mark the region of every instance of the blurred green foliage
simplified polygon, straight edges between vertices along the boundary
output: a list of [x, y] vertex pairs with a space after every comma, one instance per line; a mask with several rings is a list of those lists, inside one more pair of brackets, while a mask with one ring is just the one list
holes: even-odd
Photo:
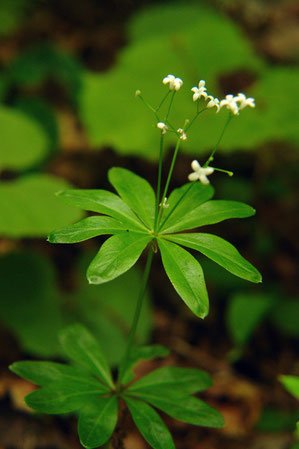
[[[141, 102], [137, 105], [134, 96], [135, 89], [141, 89], [144, 96], [153, 106], [158, 105], [166, 91], [161, 81], [169, 72], [184, 79], [184, 86], [176, 96], [174, 110], [171, 115], [176, 117], [174, 127], [182, 126], [186, 118], [191, 118], [195, 111], [190, 90], [202, 78], [206, 79], [208, 92], [221, 98], [224, 94], [221, 88], [221, 78], [236, 73], [245, 73], [253, 80], [246, 91], [246, 95], [255, 97], [258, 106], [255, 110], [245, 111], [231, 124], [221, 145], [222, 150], [251, 149], [263, 143], [274, 139], [298, 142], [298, 114], [293, 97], [298, 88], [298, 69], [268, 68], [256, 54], [238, 28], [231, 20], [220, 14], [203, 2], [199, 2], [195, 5], [187, 4], [162, 4], [137, 14], [130, 23], [128, 31], [130, 41], [128, 46], [123, 49], [114, 67], [108, 72], [100, 74], [85, 72], [80, 104], [80, 112], [87, 129], [91, 145], [97, 148], [107, 144], [111, 145], [122, 154], [137, 154], [149, 159], [158, 159], [158, 136], [154, 124], [154, 120]], [[226, 118], [223, 111], [217, 116], [214, 111], [206, 111], [199, 119], [183, 146], [183, 151], [193, 154], [199, 154], [205, 152], [215, 144], [215, 134], [219, 134]], [[169, 144], [174, 144], [174, 138], [169, 136]], [[147, 126], [151, 120], [153, 127]]]
[[299, 412], [288, 412], [273, 408], [268, 407], [264, 409], [256, 425], [257, 430], [264, 432], [271, 432], [292, 431], [296, 427], [296, 423], [299, 419]]
[[2, 210], [0, 221], [0, 232], [2, 236], [15, 238], [28, 237], [45, 237], [52, 230], [82, 218], [82, 212], [74, 207], [64, 205], [54, 194], [58, 191], [69, 187], [69, 183], [64, 180], [51, 175], [41, 174], [30, 174], [16, 180], [8, 181], [0, 184], [0, 199]]
[[29, 8], [36, 3], [36, 0], [1, 0], [0, 5], [0, 35], [6, 35], [13, 32], [20, 23], [26, 12], [28, 12], [28, 8]]
[[56, 46], [51, 44], [44, 43], [38, 44], [23, 51], [7, 68], [6, 74], [9, 86], [26, 87], [40, 85], [49, 80], [55, 81], [64, 87], [66, 93], [73, 104], [76, 104], [78, 94], [81, 87], [81, 66], [78, 60], [71, 55]]
[[[0, 317], [5, 325], [17, 339], [20, 346], [26, 353], [44, 358], [62, 356], [58, 338], [59, 331], [71, 323], [79, 322], [88, 326], [103, 345], [103, 349], [109, 362], [114, 365], [120, 361], [125, 349], [125, 345], [137, 299], [138, 290], [141, 280], [141, 276], [138, 270], [133, 269], [116, 280], [100, 286], [88, 286], [85, 277], [85, 270], [90, 253], [83, 257], [78, 266], [78, 283], [73, 293], [62, 292], [58, 287], [54, 266], [48, 258], [36, 252], [23, 251], [11, 253], [6, 256], [0, 258]], [[150, 307], [150, 297], [147, 293], [138, 331], [138, 343], [144, 343], [148, 341], [152, 326], [152, 319]]]
[[36, 163], [41, 161], [45, 156], [48, 144], [47, 137], [38, 123], [17, 110], [11, 108], [0, 106], [0, 132], [1, 136], [0, 157], [0, 169], [7, 169], [22, 170], [27, 168]]

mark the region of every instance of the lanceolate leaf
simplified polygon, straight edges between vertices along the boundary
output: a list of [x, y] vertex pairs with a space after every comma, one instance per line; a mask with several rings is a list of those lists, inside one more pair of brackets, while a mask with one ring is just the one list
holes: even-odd
[[110, 397], [103, 397], [92, 400], [80, 411], [79, 417], [78, 430], [81, 444], [86, 448], [93, 449], [106, 443], [111, 436], [117, 423], [118, 411], [118, 402], [116, 396]]
[[209, 200], [213, 197], [214, 191], [213, 187], [210, 185], [204, 185], [198, 182], [192, 184], [188, 183], [179, 188], [175, 189], [170, 195], [168, 199], [167, 203], [169, 207], [163, 211], [163, 216], [161, 221], [162, 229], [170, 227], [177, 224], [181, 219], [184, 219], [185, 215], [189, 213], [194, 209], [194, 204], [197, 207], [203, 203]]
[[163, 389], [176, 390], [183, 394], [190, 394], [198, 392], [210, 387], [212, 383], [209, 374], [201, 370], [170, 366], [164, 366], [153, 371], [132, 384], [127, 391], [133, 392], [136, 391], [150, 391], [152, 387], [159, 387]]
[[88, 384], [78, 381], [63, 381], [50, 384], [31, 393], [25, 398], [26, 404], [35, 410], [44, 413], [53, 414], [68, 413], [77, 410], [87, 403], [91, 398], [99, 396], [106, 392], [100, 382], [98, 382], [98, 386]]
[[51, 233], [48, 238], [48, 241], [52, 243], [74, 243], [81, 242], [88, 239], [98, 236], [108, 234], [114, 234], [120, 231], [124, 231], [126, 229], [124, 224], [118, 221], [111, 217], [101, 216], [92, 216], [84, 219], [79, 222], [69, 226], [67, 226], [52, 232]]
[[153, 449], [175, 449], [174, 443], [172, 439], [171, 435], [168, 429], [160, 417], [155, 411], [152, 407], [142, 401], [138, 401], [132, 398], [125, 397], [125, 401], [129, 409], [134, 421], [140, 432]]
[[98, 253], [91, 263], [87, 271], [87, 277], [89, 282], [93, 284], [100, 284], [111, 280], [126, 272], [133, 266], [140, 256], [146, 245], [150, 242], [152, 238], [151, 236], [127, 231], [129, 232], [123, 232], [110, 238], [103, 244]]
[[22, 361], [13, 363], [10, 367], [11, 371], [20, 376], [38, 385], [44, 386], [56, 382], [65, 382], [80, 381], [80, 382], [95, 386], [99, 386], [105, 390], [109, 391], [104, 384], [101, 384], [85, 370], [81, 368], [53, 362], [39, 361]]
[[130, 229], [145, 229], [143, 225], [132, 211], [116, 194], [105, 190], [67, 190], [58, 193], [57, 195], [61, 196], [67, 203], [74, 205], [82, 209], [107, 215], [110, 215], [125, 224]]
[[165, 347], [161, 345], [152, 345], [146, 346], [134, 347], [131, 351], [130, 357], [127, 363], [126, 369], [123, 373], [122, 378], [122, 384], [128, 383], [130, 381], [134, 378], [133, 371], [135, 366], [142, 360], [149, 360], [160, 357], [165, 357], [169, 355], [169, 350]]
[[200, 426], [213, 427], [217, 428], [222, 427], [224, 423], [221, 414], [214, 408], [202, 401], [192, 396], [181, 394], [179, 390], [172, 393], [167, 390], [167, 394], [166, 396], [162, 387], [152, 387], [151, 391], [146, 392], [140, 391], [136, 391], [131, 395], [138, 397], [163, 411], [174, 418], [187, 423]]
[[153, 229], [155, 209], [155, 194], [150, 184], [144, 179], [124, 168], [115, 167], [110, 169], [108, 175], [109, 180], [125, 203], [136, 213], [141, 220], [143, 222], [151, 229]]
[[113, 383], [109, 367], [105, 357], [102, 352], [97, 342], [84, 326], [77, 324], [68, 327], [60, 333], [60, 340], [66, 355], [76, 362], [83, 366], [96, 376], [106, 383], [109, 387], [113, 388]]
[[235, 201], [214, 200], [206, 202], [190, 211], [176, 223], [170, 226], [167, 223], [162, 233], [171, 233], [191, 229], [202, 226], [217, 223], [230, 218], [245, 218], [254, 215], [255, 211], [253, 208], [245, 204]]
[[199, 251], [214, 261], [233, 274], [237, 276], [255, 283], [261, 282], [261, 274], [245, 259], [241, 255], [235, 247], [225, 240], [217, 236], [203, 233], [188, 233], [186, 234], [179, 234], [167, 237], [169, 240]]
[[168, 276], [176, 291], [191, 310], [197, 317], [204, 318], [208, 314], [209, 306], [209, 301], [202, 269], [197, 260], [187, 251], [175, 244], [169, 242], [160, 238], [158, 242], [161, 253], [163, 265]]

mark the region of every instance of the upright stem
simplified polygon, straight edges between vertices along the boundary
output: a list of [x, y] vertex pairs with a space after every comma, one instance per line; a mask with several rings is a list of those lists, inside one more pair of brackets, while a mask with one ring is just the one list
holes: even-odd
[[142, 282], [139, 293], [137, 303], [133, 320], [127, 345], [126, 351], [122, 361], [120, 365], [118, 378], [117, 385], [118, 389], [121, 385], [121, 382], [123, 378], [129, 359], [136, 332], [142, 306], [145, 291], [148, 280], [152, 262], [154, 251], [151, 245], [147, 258], [147, 260], [143, 276]]
[[[164, 202], [165, 198], [167, 194], [170, 181], [175, 163], [178, 152], [180, 145], [181, 142], [180, 137], [177, 141], [173, 156], [167, 179], [166, 183], [162, 197], [162, 205]], [[163, 207], [161, 207], [159, 212], [158, 217], [157, 224], [158, 224], [161, 218]]]
[[187, 132], [193, 124], [194, 122], [201, 113], [209, 109], [207, 108], [206, 107], [200, 110], [199, 112], [198, 107], [197, 105], [197, 111], [195, 115], [192, 119], [188, 125], [185, 130], [185, 132]]
[[158, 176], [157, 188], [156, 201], [155, 212], [154, 225], [154, 229], [156, 229], [157, 222], [158, 216], [159, 207], [160, 199], [161, 184], [162, 170], [162, 165], [163, 151], [164, 137], [162, 133], [161, 132], [160, 145], [159, 159]]
[[170, 90], [168, 90], [166, 94], [163, 98], [160, 103], [156, 109], [156, 112], [158, 112], [161, 107], [162, 106], [164, 102], [167, 98], [170, 92]]
[[203, 167], [207, 167], [209, 164], [213, 159], [213, 157], [223, 137], [225, 131], [232, 117], [232, 116], [231, 112], [228, 117], [226, 122], [217, 142], [212, 151], [211, 154], [203, 166]]
[[168, 220], [173, 213], [176, 209], [178, 206], [190, 191], [195, 183], [196, 182], [191, 182], [190, 184], [183, 194], [178, 200], [177, 202], [171, 210], [167, 217], [164, 220], [161, 225], [159, 229], [159, 231], [162, 230]]
[[165, 121], [167, 121], [171, 108], [174, 98], [176, 91], [174, 90], [171, 97], [167, 113], [165, 119]]

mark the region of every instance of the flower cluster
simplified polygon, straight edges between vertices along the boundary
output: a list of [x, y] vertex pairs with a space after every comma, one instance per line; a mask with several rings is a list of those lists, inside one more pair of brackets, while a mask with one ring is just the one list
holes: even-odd
[[211, 108], [215, 106], [217, 110], [215, 112], [219, 112], [221, 108], [225, 106], [229, 110], [235, 115], [239, 115], [239, 111], [243, 109], [247, 106], [253, 108], [255, 107], [254, 98], [247, 98], [243, 93], [239, 93], [236, 97], [230, 94], [226, 95], [225, 99], [219, 101], [219, 99], [207, 94], [204, 80], [200, 80], [198, 87], [194, 87], [190, 90], [193, 92], [193, 101], [196, 101], [202, 97], [206, 100], [210, 100], [207, 104], [207, 108]]
[[[207, 91], [205, 80], [200, 80], [197, 87], [195, 86], [191, 88], [193, 95], [193, 101], [195, 102], [203, 98], [206, 102], [206, 106], [203, 110], [215, 107], [217, 114], [224, 106], [230, 111], [232, 115], [239, 115], [239, 111], [248, 106], [251, 108], [255, 108], [255, 102], [254, 98], [247, 98], [242, 92], [235, 96], [231, 94], [226, 95], [225, 98], [220, 101], [219, 99], [208, 94]], [[216, 170], [224, 172], [231, 176], [233, 173], [222, 169], [210, 167], [209, 162], [213, 160], [213, 156], [219, 143], [214, 148], [208, 161], [202, 167], [196, 159], [192, 161], [191, 165], [193, 172], [188, 177], [189, 181], [199, 181], [205, 185], [209, 184], [208, 176], [212, 174]], [[184, 128], [179, 128], [175, 131], [171, 124], [167, 121], [168, 113], [165, 120], [167, 122], [157, 122], [157, 128], [161, 130], [161, 134], [164, 135], [169, 129], [167, 125], [169, 125], [171, 132], [175, 132], [181, 141], [187, 140], [187, 136], [185, 130], [189, 129], [189, 120], [186, 120]], [[170, 74], [162, 80], [164, 85], [169, 85], [169, 90], [174, 93], [180, 89], [183, 84], [183, 80]], [[194, 121], [201, 111], [197, 108], [197, 112], [191, 123]], [[161, 205], [164, 207], [168, 207], [166, 202]], [[140, 91], [136, 91], [136, 95], [140, 96]]]
[[238, 93], [238, 95], [234, 96], [230, 94], [226, 95], [225, 99], [221, 100], [220, 105], [221, 109], [224, 105], [228, 109], [235, 115], [239, 115], [239, 111], [243, 109], [247, 106], [253, 108], [255, 107], [254, 98], [250, 97], [251, 98], [246, 98], [246, 96], [242, 93]]

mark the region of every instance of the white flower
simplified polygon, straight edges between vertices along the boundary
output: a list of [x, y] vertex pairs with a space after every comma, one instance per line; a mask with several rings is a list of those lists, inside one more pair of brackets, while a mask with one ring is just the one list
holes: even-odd
[[173, 75], [169, 74], [168, 76], [163, 79], [163, 84], [165, 84], [165, 85], [169, 83], [169, 89], [178, 91], [183, 84], [183, 81], [179, 78], [177, 78]]
[[239, 94], [235, 97], [235, 101], [238, 102], [239, 102], [239, 110], [241, 110], [248, 106], [252, 108], [254, 108], [255, 107], [254, 98], [250, 97], [251, 98], [246, 98], [246, 96], [242, 93], [237, 93]]
[[207, 96], [205, 84], [205, 82], [204, 80], [200, 80], [198, 87], [194, 87], [190, 90], [193, 92], [194, 92], [193, 97], [193, 101], [195, 101], [199, 99], [202, 95], [206, 100]]
[[191, 167], [193, 171], [188, 177], [189, 181], [194, 181], [199, 180], [202, 184], [206, 185], [210, 183], [207, 177], [209, 175], [213, 173], [214, 172], [214, 168], [210, 167], [201, 167], [201, 166], [197, 160], [193, 160], [191, 164]]
[[165, 134], [168, 129], [168, 128], [166, 124], [162, 122], [158, 122], [157, 125], [157, 126], [162, 132], [162, 134]]
[[168, 208], [169, 206], [169, 204], [167, 204], [168, 199], [166, 198], [168, 197], [165, 197], [163, 203], [160, 203], [160, 207], [161, 206], [164, 208]]
[[181, 133], [180, 139], [184, 141], [188, 140], [187, 139], [187, 136], [183, 129], [182, 128], [178, 128], [180, 129], [177, 129], [177, 131], [180, 135]]
[[225, 99], [221, 100], [220, 104], [220, 108], [223, 108], [221, 107], [225, 106], [235, 115], [239, 115], [239, 108], [237, 102], [237, 98], [239, 97], [234, 97], [233, 95], [229, 94], [230, 95], [226, 95]]
[[211, 108], [215, 106], [217, 109], [216, 113], [218, 113], [220, 109], [220, 103], [218, 98], [214, 98], [213, 96], [209, 95], [208, 94], [207, 99], [211, 100], [207, 103], [207, 108]]

